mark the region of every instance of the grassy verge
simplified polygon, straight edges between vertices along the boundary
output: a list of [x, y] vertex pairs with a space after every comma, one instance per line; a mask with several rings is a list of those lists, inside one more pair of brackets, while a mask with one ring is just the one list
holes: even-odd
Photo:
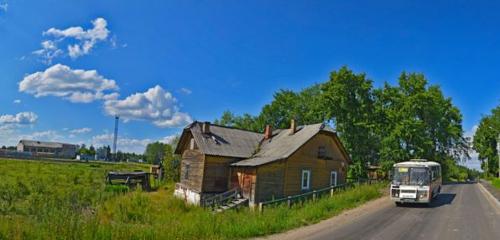
[[500, 178], [495, 178], [491, 180], [492, 185], [496, 188], [499, 189], [500, 189]]
[[[301, 226], [312, 224], [338, 214], [344, 210], [356, 207], [370, 200], [382, 196], [381, 192], [386, 186], [382, 184], [363, 186], [340, 193], [331, 198], [322, 198], [314, 202], [309, 201], [302, 204], [296, 204], [290, 209], [285, 206], [268, 207], [262, 214], [245, 208], [216, 215], [199, 207], [185, 205], [183, 201], [172, 197], [173, 183], [167, 184], [157, 192], [147, 193], [138, 191], [129, 192], [106, 188], [103, 178], [104, 172], [117, 166], [113, 165], [77, 164], [62, 164], [0, 160], [1, 179], [0, 190], [7, 193], [0, 193], [0, 239], [240, 239], [277, 233]], [[125, 165], [117, 165], [125, 169], [130, 168]]]

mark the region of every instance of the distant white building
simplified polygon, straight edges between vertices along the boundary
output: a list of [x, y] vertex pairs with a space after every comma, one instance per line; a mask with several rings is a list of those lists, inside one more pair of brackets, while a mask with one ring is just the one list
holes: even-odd
[[52, 142], [47, 142], [31, 140], [20, 140], [17, 146], [17, 152], [29, 152], [33, 154], [33, 155], [37, 155], [51, 157], [70, 158], [74, 158], [76, 154], [77, 146], [72, 144]]

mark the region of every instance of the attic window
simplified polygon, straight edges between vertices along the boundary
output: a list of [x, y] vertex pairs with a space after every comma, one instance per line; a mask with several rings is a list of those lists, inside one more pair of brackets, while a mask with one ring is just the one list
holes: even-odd
[[211, 137], [213, 141], [217, 144], [221, 144], [220, 143], [216, 138], [216, 137], [212, 135]]
[[318, 158], [323, 159], [327, 158], [326, 157], [326, 147], [324, 146], [319, 146], [318, 149]]

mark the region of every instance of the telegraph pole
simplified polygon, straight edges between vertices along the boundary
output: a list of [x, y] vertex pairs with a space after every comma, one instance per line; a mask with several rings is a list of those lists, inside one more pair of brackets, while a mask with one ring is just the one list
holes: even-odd
[[500, 132], [497, 139], [497, 147], [498, 163], [498, 170], [497, 177], [500, 178]]
[[118, 135], [118, 131], [119, 117], [120, 116], [116, 115], [115, 118], [114, 136], [113, 143], [113, 157], [116, 162], [117, 141]]

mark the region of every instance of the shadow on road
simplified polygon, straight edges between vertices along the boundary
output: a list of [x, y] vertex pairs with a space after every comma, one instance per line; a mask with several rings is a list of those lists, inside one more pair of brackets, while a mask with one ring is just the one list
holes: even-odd
[[401, 205], [401, 207], [414, 208], [437, 208], [446, 205], [451, 205], [453, 201], [456, 195], [457, 194], [451, 193], [440, 193], [430, 204], [412, 203], [406, 203], [403, 205]]
[[470, 184], [475, 184], [478, 182], [474, 181], [465, 181], [461, 182], [444, 182], [443, 185], [455, 185]]

